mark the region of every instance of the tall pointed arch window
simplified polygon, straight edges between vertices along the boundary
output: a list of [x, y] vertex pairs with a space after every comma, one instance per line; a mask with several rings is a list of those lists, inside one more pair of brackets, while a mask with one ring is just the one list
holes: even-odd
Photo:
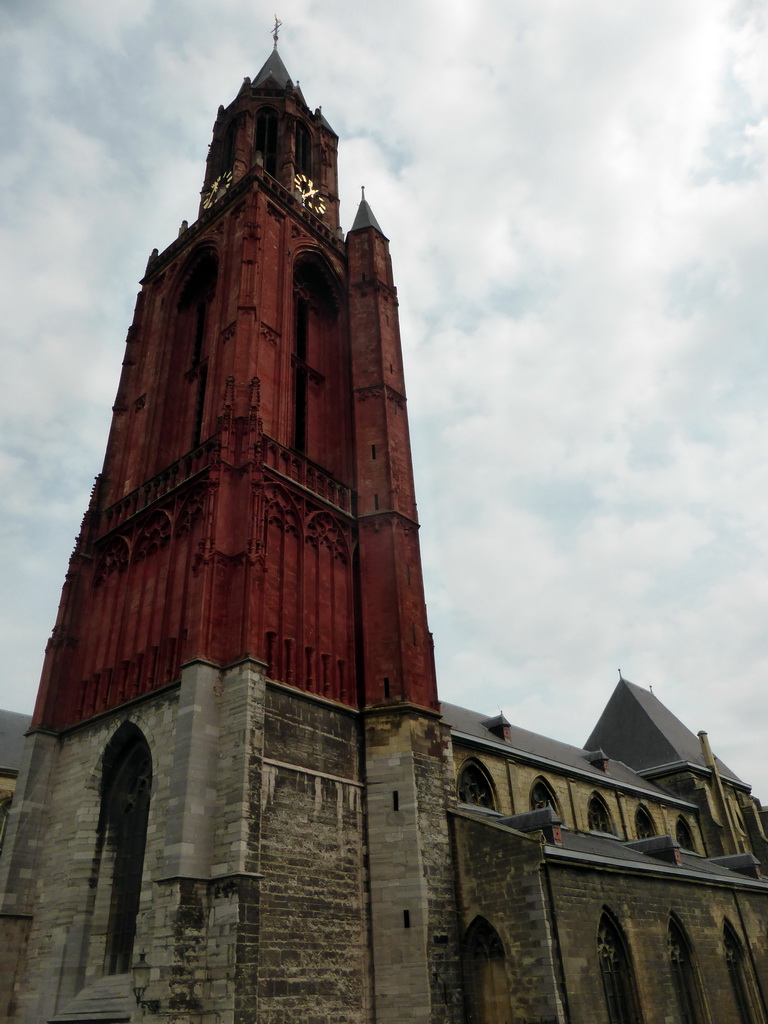
[[[218, 263], [214, 252], [208, 248], [197, 253], [188, 271], [178, 300], [174, 345], [165, 404], [166, 409], [161, 440], [165, 453], [165, 462], [185, 454], [189, 449], [198, 447], [204, 435], [204, 414], [208, 377], [207, 368], [214, 320], [213, 309], [218, 273]], [[189, 388], [190, 392], [182, 399], [178, 388]], [[182, 375], [186, 383], [182, 384], [178, 379]]]
[[0, 801], [0, 851], [1, 853], [4, 843], [5, 833], [7, 826], [10, 809], [11, 799]]
[[724, 947], [726, 963], [734, 998], [738, 1012], [738, 1017], [740, 1024], [754, 1024], [754, 1018], [750, 1008], [750, 1004], [743, 947], [731, 925], [726, 921], [724, 928]]
[[140, 898], [152, 781], [152, 759], [147, 743], [140, 735], [135, 735], [122, 749], [112, 765], [105, 768], [106, 775], [102, 809], [106, 832], [106, 844], [113, 857], [111, 896], [106, 946], [105, 969], [106, 974], [126, 973], [130, 969]]
[[177, 333], [182, 335], [182, 345], [187, 349], [184, 369], [196, 367], [207, 354], [207, 347], [206, 343], [210, 325], [210, 308], [215, 292], [218, 269], [215, 254], [209, 250], [204, 250], [198, 254], [188, 273], [180, 294], [177, 311], [178, 315], [178, 324]]
[[604, 992], [609, 1024], [634, 1024], [639, 1019], [631, 966], [625, 942], [618, 927], [608, 913], [604, 913], [599, 924], [597, 948], [599, 966]]
[[635, 819], [635, 830], [638, 839], [647, 839], [656, 835], [656, 829], [649, 812], [645, 807], [639, 806], [636, 812]]
[[499, 935], [486, 919], [478, 916], [468, 929], [465, 940], [465, 968], [468, 978], [468, 994], [471, 1005], [471, 1019], [474, 1024], [506, 1024], [511, 1018], [509, 989], [507, 977], [505, 951]]
[[347, 471], [347, 458], [349, 434], [349, 411], [346, 392], [342, 391], [348, 367], [344, 329], [340, 314], [340, 301], [336, 283], [328, 266], [313, 253], [299, 257], [294, 271], [293, 288], [294, 311], [292, 364], [293, 384], [293, 447], [341, 479]]
[[700, 1018], [699, 1012], [700, 996], [698, 980], [689, 943], [680, 925], [671, 917], [668, 930], [668, 953], [673, 984], [678, 1007], [680, 1024], [699, 1024]]
[[677, 842], [682, 849], [691, 851], [695, 849], [693, 837], [690, 828], [684, 818], [681, 815], [677, 820], [675, 831], [675, 837]]
[[234, 118], [228, 126], [224, 140], [224, 145], [222, 150], [221, 173], [225, 173], [232, 170], [235, 160], [237, 149], [238, 134], [243, 121], [242, 115]]
[[264, 170], [273, 177], [277, 176], [278, 123], [278, 116], [277, 111], [269, 107], [265, 107], [259, 111], [256, 122], [255, 149], [262, 157]]
[[458, 781], [458, 795], [461, 803], [494, 809], [495, 803], [492, 785], [487, 775], [478, 763], [473, 760], [466, 761], [460, 771]]
[[539, 776], [534, 783], [531, 789], [530, 800], [530, 810], [537, 810], [550, 806], [558, 814], [558, 805], [553, 790], [547, 781]]
[[613, 835], [616, 834], [611, 815], [605, 802], [596, 792], [590, 798], [588, 809], [588, 826], [591, 831], [600, 832]]
[[295, 131], [295, 171], [297, 174], [302, 173], [312, 178], [312, 164], [311, 141], [310, 135], [303, 122], [297, 121]]

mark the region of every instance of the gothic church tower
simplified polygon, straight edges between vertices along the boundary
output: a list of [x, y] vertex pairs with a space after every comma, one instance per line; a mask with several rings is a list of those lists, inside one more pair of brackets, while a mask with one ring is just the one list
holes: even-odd
[[[387, 241], [364, 199], [345, 241], [339, 226], [336, 136], [320, 110], [311, 111], [275, 50], [215, 122], [197, 218], [164, 252], [151, 255], [128, 336], [106, 455], [66, 576], [0, 866], [0, 939], [12, 952], [0, 990], [0, 1014], [15, 1022], [155, 1019], [223, 1024], [306, 1022], [448, 1022], [462, 1019], [446, 809], [451, 799], [447, 730], [440, 719], [423, 591], [396, 299]], [[132, 969], [137, 963], [151, 966], [137, 1006]]]

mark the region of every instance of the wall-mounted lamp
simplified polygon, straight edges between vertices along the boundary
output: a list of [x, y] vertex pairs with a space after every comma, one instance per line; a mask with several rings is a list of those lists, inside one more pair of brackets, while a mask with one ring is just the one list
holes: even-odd
[[159, 1000], [150, 1000], [144, 1001], [142, 998], [143, 994], [147, 987], [150, 978], [151, 966], [146, 960], [146, 953], [140, 952], [138, 960], [132, 965], [131, 970], [133, 990], [136, 1000], [137, 1005], [151, 1012], [157, 1013], [160, 1008], [160, 1004]]

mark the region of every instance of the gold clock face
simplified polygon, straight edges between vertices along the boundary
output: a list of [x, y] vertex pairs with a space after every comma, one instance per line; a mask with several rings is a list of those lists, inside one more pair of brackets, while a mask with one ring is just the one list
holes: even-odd
[[305, 173], [298, 173], [294, 179], [294, 183], [301, 196], [302, 204], [313, 212], [319, 215], [323, 214], [326, 209], [325, 201], [315, 187], [311, 179]]
[[232, 182], [232, 172], [229, 171], [222, 174], [213, 181], [208, 189], [203, 195], [202, 200], [203, 208], [208, 209], [214, 204], [217, 199], [221, 197]]

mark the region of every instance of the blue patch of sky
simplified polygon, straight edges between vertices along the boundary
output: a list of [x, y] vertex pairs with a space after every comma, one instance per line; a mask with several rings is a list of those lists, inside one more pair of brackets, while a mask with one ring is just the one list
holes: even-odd
[[667, 290], [666, 311], [681, 319], [686, 319], [701, 313], [702, 309], [711, 306], [716, 299], [720, 281], [720, 275], [714, 268], [696, 264], [691, 264], [670, 275]]
[[[427, 333], [438, 331], [449, 325], [451, 329], [471, 335], [476, 331], [478, 323], [486, 321], [495, 314], [512, 321], [518, 321], [549, 308], [557, 292], [557, 283], [553, 275], [540, 274], [527, 280], [519, 280], [490, 288], [475, 299], [458, 286], [441, 288], [439, 304], [424, 310], [424, 323]], [[435, 257], [435, 263], [439, 258], [439, 252]]]
[[726, 530], [720, 525], [717, 535], [713, 540], [695, 549], [687, 560], [681, 563], [677, 562], [666, 570], [657, 571], [646, 595], [646, 602], [655, 604], [675, 606], [686, 603], [681, 600], [682, 595], [689, 595], [689, 606], [694, 607], [707, 598], [711, 588], [721, 586], [724, 580], [730, 580], [740, 571], [754, 565], [755, 552], [753, 546], [745, 539], [740, 531]]
[[412, 162], [412, 154], [405, 144], [393, 138], [392, 134], [382, 129], [375, 130], [366, 128], [361, 129], [349, 123], [341, 111], [334, 119], [338, 123], [338, 127], [334, 123], [334, 129], [338, 131], [340, 140], [339, 151], [340, 149], [339, 164], [343, 163], [342, 151], [346, 145], [350, 145], [359, 140], [370, 139], [374, 144], [377, 150], [384, 156], [385, 168], [388, 173], [397, 177], [401, 177]]
[[723, 93], [726, 109], [726, 117], [711, 128], [708, 143], [703, 152], [703, 165], [693, 176], [693, 183], [701, 185], [713, 180], [726, 184], [747, 181], [755, 178], [759, 172], [756, 154], [750, 149], [747, 139], [747, 130], [750, 125], [759, 123], [768, 113], [767, 107], [756, 109], [741, 84], [729, 72], [723, 84]]
[[538, 481], [516, 477], [514, 484], [516, 505], [546, 519], [550, 525], [556, 528], [557, 538], [562, 542], [570, 542], [578, 533], [583, 524], [595, 514], [600, 504], [591, 487], [583, 481], [557, 479]]
[[630, 445], [627, 457], [628, 467], [633, 470], [659, 468], [669, 464], [671, 460], [669, 446], [670, 428], [668, 423], [656, 422], [643, 426], [634, 424], [630, 437]]

